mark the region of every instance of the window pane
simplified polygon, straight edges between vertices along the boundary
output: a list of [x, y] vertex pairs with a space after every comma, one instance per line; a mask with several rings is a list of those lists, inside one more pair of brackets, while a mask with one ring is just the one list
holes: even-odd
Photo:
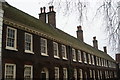
[[33, 51], [32, 50], [32, 35], [31, 34], [25, 33], [25, 50]]
[[63, 79], [66, 80], [67, 80], [67, 68], [63, 68]]
[[82, 61], [81, 58], [81, 51], [78, 50], [78, 61], [81, 62]]
[[58, 80], [59, 80], [59, 68], [57, 67], [55, 67], [55, 79]]
[[80, 80], [84, 79], [83, 78], [83, 74], [82, 76], [83, 72], [82, 74], [82, 69], [79, 70], [80, 74]]
[[92, 54], [92, 63], [94, 66], [94, 56]]
[[67, 58], [66, 50], [66, 46], [62, 45], [62, 56], [63, 58]]
[[55, 56], [59, 57], [58, 50], [58, 44], [55, 42], [53, 42], [53, 48], [54, 56]]
[[88, 56], [89, 64], [91, 64], [91, 55], [89, 53]]
[[16, 30], [17, 29], [9, 28], [8, 26], [7, 31], [7, 46], [15, 48], [15, 39], [16, 41], [15, 37], [16, 33], [15, 34]]
[[84, 56], [84, 63], [87, 63], [87, 57], [85, 52], [83, 52]]
[[75, 49], [72, 49], [72, 51], [73, 61], [76, 61], [76, 56]]
[[15, 79], [15, 65], [13, 64], [5, 64], [5, 71], [6, 75], [5, 73], [5, 77], [7, 80], [11, 80]]
[[24, 79], [27, 80], [31, 80], [32, 78], [32, 66], [30, 65], [25, 65], [24, 70]]
[[41, 39], [41, 53], [46, 54], [47, 54], [47, 40], [42, 38]]
[[77, 69], [74, 69], [74, 74], [75, 80], [77, 80]]

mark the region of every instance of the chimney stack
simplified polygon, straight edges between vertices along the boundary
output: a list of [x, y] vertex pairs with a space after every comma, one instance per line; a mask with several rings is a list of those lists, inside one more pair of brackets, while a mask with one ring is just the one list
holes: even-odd
[[93, 37], [93, 47], [97, 49], [98, 49], [98, 40], [97, 42], [96, 37], [97, 36]]
[[83, 31], [81, 26], [77, 26], [77, 32], [76, 30], [78, 40], [84, 41], [83, 36]]
[[56, 12], [54, 10], [54, 6], [49, 6], [48, 18], [48, 22], [52, 27], [56, 27]]
[[40, 9], [41, 13], [39, 15], [39, 20], [40, 20], [45, 23], [46, 23], [46, 13], [45, 9], [47, 8], [43, 7], [44, 8], [41, 7]]
[[46, 13], [46, 7], [40, 8], [41, 13], [39, 14], [39, 18], [42, 22], [50, 24], [52, 27], [56, 27], [56, 12], [54, 10], [54, 6], [49, 6], [49, 11], [50, 12]]
[[103, 48], [105, 53], [107, 53], [107, 47], [105, 45]]

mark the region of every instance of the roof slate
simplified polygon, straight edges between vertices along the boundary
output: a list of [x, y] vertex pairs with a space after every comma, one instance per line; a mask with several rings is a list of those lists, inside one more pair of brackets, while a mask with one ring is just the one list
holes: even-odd
[[91, 46], [85, 43], [70, 35], [56, 28], [54, 28], [49, 25], [42, 22], [38, 19], [18, 9], [12, 6], [7, 3], [4, 3], [3, 7], [4, 13], [4, 18], [7, 18], [20, 23], [27, 25], [27, 27], [37, 30], [38, 30], [38, 31], [50, 36], [55, 39], [59, 40], [65, 44], [66, 44], [73, 47], [74, 48], [79, 49], [86, 52], [97, 56], [111, 61], [115, 62], [115, 60], [107, 54], [102, 51], [99, 50], [94, 48]]

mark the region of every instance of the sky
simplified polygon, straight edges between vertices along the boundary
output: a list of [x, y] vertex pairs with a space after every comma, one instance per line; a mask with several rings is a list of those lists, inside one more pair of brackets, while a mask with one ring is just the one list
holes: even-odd
[[[99, 1], [98, 3], [97, 0], [88, 0], [92, 2], [89, 2], [90, 6], [87, 8], [91, 8], [87, 11], [87, 20], [84, 20], [84, 25], [81, 25], [83, 30], [84, 40], [84, 42], [88, 43], [89, 45], [93, 45], [93, 42], [92, 41], [94, 36], [96, 36], [96, 38], [98, 41], [98, 48], [103, 51], [103, 46], [107, 46], [108, 54], [114, 58], [115, 58], [115, 52], [111, 50], [111, 47], [110, 49], [109, 44], [107, 34], [105, 31], [105, 27], [101, 26], [103, 25], [102, 21], [102, 17], [98, 16], [93, 20], [94, 15], [95, 17], [95, 12], [99, 5]], [[78, 18], [78, 13], [77, 15], [74, 11], [68, 16], [64, 16], [63, 11], [60, 11], [60, 9], [58, 9], [58, 6], [53, 6], [55, 7], [56, 15], [56, 25], [57, 25], [56, 27], [73, 36], [76, 37], [76, 33], [77, 27], [78, 26], [80, 25], [77, 18]], [[6, 2], [7, 2], [11, 5], [31, 15], [37, 18], [39, 17], [38, 15], [40, 12], [40, 7], [44, 7], [44, 6], [48, 9], [49, 6], [47, 4], [49, 0], [6, 0]], [[63, 2], [64, 4], [64, 0], [62, 0]], [[62, 7], [64, 7], [63, 5]]]

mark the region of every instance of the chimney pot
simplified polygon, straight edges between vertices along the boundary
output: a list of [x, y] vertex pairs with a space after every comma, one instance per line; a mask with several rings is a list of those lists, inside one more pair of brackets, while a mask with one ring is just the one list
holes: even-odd
[[49, 12], [51, 12], [51, 10], [52, 6], [49, 6]]
[[42, 6], [40, 9], [40, 10], [42, 14], [42, 9], [43, 11]]
[[96, 40], [96, 36], [92, 38], [94, 39], [92, 40]]
[[43, 7], [44, 13], [46, 12], [46, 7]]
[[77, 26], [78, 31], [79, 30], [82, 30], [82, 27], [81, 26]]
[[54, 6], [51, 6], [51, 8], [52, 10], [50, 11], [54, 11]]

